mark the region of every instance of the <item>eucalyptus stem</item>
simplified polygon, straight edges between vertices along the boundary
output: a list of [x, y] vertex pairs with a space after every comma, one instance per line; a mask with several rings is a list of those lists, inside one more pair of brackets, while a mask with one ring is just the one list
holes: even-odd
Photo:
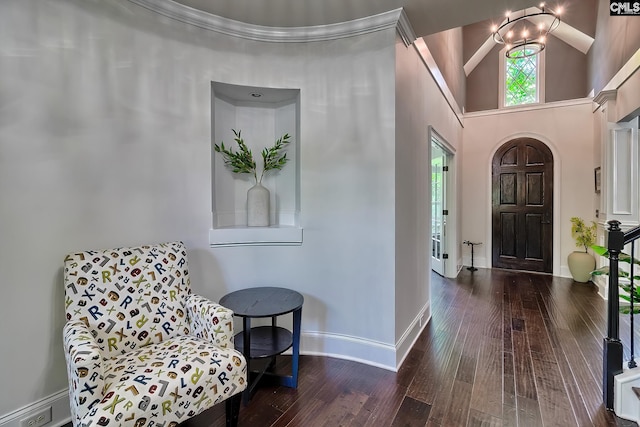
[[252, 174], [256, 183], [261, 183], [265, 173], [271, 170], [281, 170], [288, 161], [287, 154], [282, 152], [290, 142], [290, 135], [286, 133], [274, 143], [272, 147], [263, 149], [261, 153], [263, 160], [263, 168], [258, 180], [257, 173], [257, 166], [251, 151], [247, 146], [241, 136], [241, 131], [232, 130], [235, 136], [234, 140], [237, 144], [239, 149], [235, 153], [231, 147], [227, 148], [222, 141], [220, 145], [214, 143], [214, 151], [220, 153], [223, 157], [224, 162], [227, 167], [231, 169], [233, 173], [244, 174]]
[[261, 153], [263, 160], [263, 169], [259, 181], [261, 184], [264, 173], [275, 169], [280, 170], [288, 162], [287, 153], [280, 155], [281, 150], [283, 150], [284, 146], [290, 143], [289, 139], [290, 137], [288, 133], [280, 137], [270, 149], [264, 148]]

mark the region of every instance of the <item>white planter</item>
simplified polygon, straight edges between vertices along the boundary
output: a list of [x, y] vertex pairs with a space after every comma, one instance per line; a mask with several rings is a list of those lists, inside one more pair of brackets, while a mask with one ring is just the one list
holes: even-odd
[[257, 183], [247, 191], [247, 225], [251, 227], [256, 226], [269, 227], [270, 200], [270, 194], [268, 189], [264, 187], [261, 183]]
[[588, 282], [591, 278], [591, 273], [595, 268], [596, 264], [595, 259], [591, 254], [579, 251], [575, 251], [568, 255], [568, 266], [574, 281], [583, 283]]

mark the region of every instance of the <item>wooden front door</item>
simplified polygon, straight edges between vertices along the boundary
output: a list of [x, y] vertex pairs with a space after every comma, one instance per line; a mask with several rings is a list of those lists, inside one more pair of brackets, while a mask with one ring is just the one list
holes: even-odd
[[553, 227], [553, 155], [545, 144], [533, 138], [518, 138], [504, 144], [494, 155], [492, 166], [492, 267], [544, 272], [552, 273]]

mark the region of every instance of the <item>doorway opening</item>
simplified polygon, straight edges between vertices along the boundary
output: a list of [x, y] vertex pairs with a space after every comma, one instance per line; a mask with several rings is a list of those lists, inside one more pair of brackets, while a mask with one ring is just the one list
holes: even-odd
[[453, 154], [449, 149], [447, 143], [435, 132], [431, 130], [431, 162], [430, 166], [431, 178], [431, 262], [432, 270], [442, 276], [447, 276], [447, 264], [449, 260], [449, 230], [450, 220], [449, 204], [451, 192], [454, 188], [451, 177], [451, 169]]

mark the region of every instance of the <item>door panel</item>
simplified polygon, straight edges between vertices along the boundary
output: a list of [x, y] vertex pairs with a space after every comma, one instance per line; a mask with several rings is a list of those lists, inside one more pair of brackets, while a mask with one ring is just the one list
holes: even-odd
[[527, 232], [526, 237], [526, 259], [543, 259], [542, 244], [542, 233], [543, 227], [542, 220], [542, 216], [537, 214], [526, 214], [526, 228]]
[[496, 153], [493, 160], [492, 183], [492, 229], [492, 259], [494, 267], [546, 272], [552, 272], [553, 168], [553, 156], [548, 147], [540, 141], [530, 138], [519, 138], [504, 144]]
[[501, 227], [502, 231], [501, 236], [501, 255], [504, 257], [516, 257], [516, 252], [515, 237], [517, 233], [516, 228], [516, 215], [512, 213], [501, 213]]

